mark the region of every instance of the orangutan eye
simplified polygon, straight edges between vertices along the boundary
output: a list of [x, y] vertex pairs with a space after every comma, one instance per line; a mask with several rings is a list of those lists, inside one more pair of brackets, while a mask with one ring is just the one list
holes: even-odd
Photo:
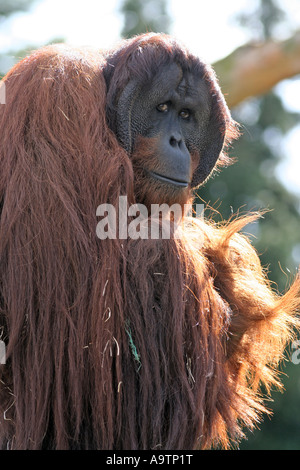
[[183, 119], [187, 119], [189, 118], [191, 114], [189, 110], [185, 109], [184, 109], [180, 111], [179, 116]]
[[159, 104], [156, 108], [159, 112], [167, 112], [169, 108], [169, 105], [166, 103], [161, 103], [163, 104]]

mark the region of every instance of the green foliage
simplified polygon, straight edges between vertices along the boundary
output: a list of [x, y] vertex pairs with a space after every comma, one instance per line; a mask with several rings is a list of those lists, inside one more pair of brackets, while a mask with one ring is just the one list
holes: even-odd
[[284, 387], [284, 394], [279, 391], [272, 392], [272, 400], [266, 406], [272, 411], [272, 415], [268, 418], [267, 416], [262, 423], [258, 425], [257, 430], [246, 433], [247, 440], [243, 441], [240, 445], [241, 450], [300, 450], [299, 400], [300, 385], [299, 374], [299, 365], [288, 362], [282, 369], [282, 380]]
[[286, 17], [285, 12], [281, 9], [276, 1], [272, 0], [260, 0], [256, 7], [250, 15], [247, 11], [247, 14], [242, 13], [237, 15], [236, 19], [238, 23], [242, 26], [251, 30], [253, 37], [257, 40], [263, 40], [271, 38], [276, 36], [276, 29], [278, 25], [284, 23]]
[[125, 0], [121, 8], [121, 11], [124, 15], [125, 20], [124, 22], [124, 26], [121, 33], [123, 37], [127, 38], [146, 32], [162, 32], [167, 33], [169, 28], [170, 20], [167, 13], [166, 4], [166, 0]]
[[[35, 0], [0, 0], [0, 24], [8, 17], [13, 14], [19, 11], [24, 11], [28, 10], [34, 1]], [[12, 55], [8, 53], [0, 53], [0, 81], [7, 71], [9, 69], [14, 65], [15, 60], [13, 60]], [[22, 53], [17, 55], [18, 59], [23, 57]]]
[[1, 0], [0, 7], [0, 18], [8, 16], [17, 11], [26, 11], [31, 5], [33, 1], [34, 0]]

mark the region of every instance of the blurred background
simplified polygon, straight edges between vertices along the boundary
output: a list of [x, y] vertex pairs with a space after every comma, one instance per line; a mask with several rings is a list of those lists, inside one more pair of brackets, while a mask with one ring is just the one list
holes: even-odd
[[[198, 190], [199, 201], [204, 202], [208, 212], [218, 220], [226, 219], [237, 212], [244, 213], [250, 210], [268, 209], [262, 220], [246, 228], [277, 291], [284, 292], [296, 276], [300, 262], [300, 0], [213, 0], [207, 1], [193, 0], [0, 0], [0, 77], [4, 75], [15, 63], [34, 49], [49, 43], [64, 42], [75, 45], [90, 45], [105, 49], [115, 45], [119, 39], [147, 31], [166, 32], [175, 36], [194, 53], [213, 65], [219, 78], [219, 82], [234, 117], [240, 124], [243, 135], [230, 151], [237, 163], [223, 171]], [[300, 363], [300, 354], [295, 356], [292, 347], [287, 353], [287, 359], [282, 368], [285, 393], [274, 392], [268, 406], [273, 412], [273, 416], [264, 420], [255, 431], [247, 433], [246, 438], [240, 445], [241, 449], [300, 450]]]

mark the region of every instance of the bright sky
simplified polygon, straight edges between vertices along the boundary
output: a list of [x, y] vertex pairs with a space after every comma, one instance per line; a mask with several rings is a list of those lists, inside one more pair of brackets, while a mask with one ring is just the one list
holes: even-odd
[[[34, 3], [30, 11], [26, 13], [19, 13], [9, 20], [1, 24], [0, 33], [0, 50], [11, 51], [24, 48], [29, 45], [35, 48], [55, 38], [63, 38], [69, 43], [75, 45], [90, 45], [102, 48], [107, 48], [115, 44], [119, 39], [123, 19], [118, 10], [121, 0], [39, 0]], [[210, 63], [225, 56], [238, 46], [247, 42], [250, 38], [246, 30], [242, 30], [232, 19], [240, 11], [249, 12], [257, 5], [257, 0], [169, 0], [169, 11], [173, 21], [171, 32], [195, 53]], [[300, 126], [292, 132], [286, 144], [285, 149], [287, 156], [279, 168], [279, 175], [300, 194]], [[284, 38], [291, 34], [291, 30], [300, 29], [300, 0], [277, 0], [290, 16], [288, 28], [278, 29], [278, 38]], [[283, 82], [279, 88], [284, 95], [285, 101], [290, 108], [300, 112], [300, 77], [295, 81]]]
[[[34, 46], [41, 45], [55, 37], [63, 37], [70, 43], [77, 45], [83, 45], [87, 44], [105, 48], [114, 44], [119, 38], [122, 25], [122, 17], [119, 12], [120, 0], [36, 0], [28, 14], [21, 12], [14, 16], [13, 21], [6, 22], [0, 29], [0, 49], [13, 49], [29, 42]], [[229, 19], [239, 11], [246, 11], [253, 8], [257, 2], [256, 0], [169, 0], [169, 11], [173, 20], [172, 32], [190, 48], [195, 52], [209, 61], [213, 61], [223, 56], [248, 39], [246, 34]], [[294, 23], [300, 24], [300, 17], [299, 0], [282, 0], [288, 2]], [[151, 6], [149, 10], [151, 15]]]

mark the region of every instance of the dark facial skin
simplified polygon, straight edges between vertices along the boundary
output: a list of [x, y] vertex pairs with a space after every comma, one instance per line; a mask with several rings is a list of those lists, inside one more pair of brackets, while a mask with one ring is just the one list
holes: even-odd
[[[210, 96], [203, 82], [187, 72], [183, 73], [181, 69], [177, 64], [173, 63], [162, 68], [150, 83], [141, 84], [131, 81], [124, 90], [119, 100], [118, 107], [118, 138], [129, 153], [136, 150], [135, 145], [138, 141], [138, 137], [142, 137], [155, 140], [155, 155], [144, 161], [145, 172], [149, 177], [169, 185], [174, 189], [182, 190], [190, 185], [195, 165], [191, 154], [197, 154], [199, 160], [199, 153], [209, 119], [210, 111]], [[123, 117], [127, 115], [127, 122]]]

